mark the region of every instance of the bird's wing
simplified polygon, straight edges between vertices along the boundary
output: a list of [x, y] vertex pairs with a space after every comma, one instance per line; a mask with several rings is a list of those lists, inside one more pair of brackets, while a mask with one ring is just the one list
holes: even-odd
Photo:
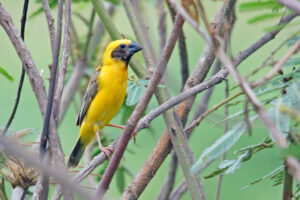
[[80, 111], [78, 115], [77, 121], [76, 125], [81, 125], [84, 118], [87, 112], [90, 105], [97, 93], [99, 89], [98, 82], [98, 76], [100, 75], [101, 71], [101, 67], [99, 67], [96, 71], [96, 72], [92, 77], [89, 83], [88, 87], [84, 96]]

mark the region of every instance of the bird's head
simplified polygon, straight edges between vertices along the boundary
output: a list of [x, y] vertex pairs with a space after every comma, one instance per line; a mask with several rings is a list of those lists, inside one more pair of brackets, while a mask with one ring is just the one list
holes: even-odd
[[114, 61], [123, 61], [127, 66], [133, 54], [143, 49], [142, 48], [140, 45], [139, 45], [135, 43], [130, 40], [124, 39], [120, 39], [122, 40], [116, 40], [109, 43], [104, 53], [102, 61], [103, 64], [109, 64]]

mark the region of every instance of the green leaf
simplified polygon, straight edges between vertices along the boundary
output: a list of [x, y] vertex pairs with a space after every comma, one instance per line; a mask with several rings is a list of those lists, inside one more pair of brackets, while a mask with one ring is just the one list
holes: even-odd
[[268, 137], [266, 138], [262, 141], [262, 142], [258, 144], [252, 145], [242, 148], [237, 151], [233, 152], [236, 153], [243, 153], [247, 151], [251, 151], [252, 153], [253, 154], [263, 149], [268, 148], [272, 148], [274, 146], [274, 142]]
[[[208, 175], [203, 178], [207, 179], [212, 178], [224, 172], [229, 166], [222, 168], [220, 168], [212, 172]], [[233, 161], [235, 160], [231, 160], [229, 161]], [[224, 160], [227, 161], [229, 160]]]
[[271, 1], [255, 1], [251, 2], [243, 3], [240, 4], [239, 8], [241, 12], [249, 11], [252, 12], [254, 10], [273, 9], [271, 10], [282, 8], [280, 7], [284, 7], [278, 3], [278, 2], [274, 0], [269, 0]]
[[300, 64], [300, 58], [291, 58], [287, 60], [282, 67], [291, 67], [292, 66], [293, 67]]
[[0, 65], [0, 74], [1, 74], [5, 77], [10, 81], [13, 82], [14, 80], [12, 76], [2, 67]]
[[255, 17], [254, 17], [249, 20], [248, 21], [249, 24], [253, 24], [259, 22], [264, 22], [262, 21], [273, 19], [283, 15], [283, 13], [279, 12], [281, 13], [270, 13], [259, 15]]
[[220, 163], [219, 168], [208, 175], [204, 177], [206, 179], [211, 178], [224, 172], [225, 170], [226, 174], [233, 173], [234, 173], [234, 171], [240, 168], [242, 162], [243, 162], [250, 159], [251, 157], [252, 156], [250, 151], [248, 151], [243, 154], [237, 157], [237, 159], [233, 160], [224, 160], [224, 161]]
[[119, 167], [116, 173], [116, 177], [117, 181], [116, 182], [118, 191], [122, 194], [125, 188], [125, 171], [123, 167]]
[[284, 171], [284, 167], [282, 164], [281, 166], [277, 168], [271, 172], [264, 176], [252, 182], [248, 185], [240, 189], [242, 190], [246, 189], [255, 184], [258, 183], [263, 180], [274, 177], [279, 174], [283, 172]]
[[226, 174], [233, 173], [234, 173], [234, 171], [240, 168], [242, 162], [243, 162], [250, 159], [252, 155], [251, 152], [252, 151], [246, 151], [245, 153], [239, 156], [238, 157], [232, 165], [226, 170]]
[[[243, 121], [234, 126], [231, 130], [227, 131], [224, 135], [217, 139], [217, 141], [212, 145], [204, 150], [195, 164], [192, 166], [191, 171], [195, 174], [201, 167], [204, 162], [209, 160], [213, 160], [220, 156], [227, 151], [238, 141], [241, 136], [246, 130], [246, 125], [244, 121]], [[250, 117], [250, 122], [253, 122], [256, 118], [256, 116], [252, 117]]]
[[128, 85], [127, 90], [127, 94], [126, 105], [128, 106], [132, 106], [136, 104], [140, 99], [143, 93], [145, 88], [144, 87], [143, 85], [138, 85], [134, 82], [130, 82]]

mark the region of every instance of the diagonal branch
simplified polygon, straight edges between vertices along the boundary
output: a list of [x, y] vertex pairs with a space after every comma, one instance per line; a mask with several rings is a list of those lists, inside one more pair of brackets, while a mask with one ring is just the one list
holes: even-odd
[[167, 65], [169, 59], [174, 48], [178, 35], [179, 31], [183, 24], [184, 20], [178, 15], [176, 22], [173, 27], [170, 37], [164, 49], [160, 59], [147, 87], [145, 92], [129, 119], [120, 139], [118, 146], [114, 153], [110, 162], [101, 180], [101, 181], [96, 190], [95, 196], [102, 198], [107, 190], [111, 180], [118, 166], [124, 152], [138, 121], [146, 108], [159, 82], [163, 75]]
[[298, 14], [300, 14], [300, 2], [296, 0], [277, 0], [279, 3], [285, 6]]
[[39, 73], [33, 60], [25, 44], [13, 23], [11, 18], [8, 12], [3, 8], [1, 2], [0, 4], [0, 23], [2, 27], [3, 27], [10, 39], [21, 61], [22, 61], [23, 67], [29, 79], [32, 88], [34, 92], [38, 102], [42, 115], [44, 115], [46, 106], [47, 99], [45, 87], [43, 80]]
[[[2, 135], [6, 135], [8, 128], [9, 130], [10, 125], [12, 122], [16, 113], [18, 106], [20, 98], [23, 85], [25, 75], [25, 71], [23, 66], [22, 65], [22, 70], [20, 79], [17, 92], [17, 96], [16, 97], [14, 106], [11, 114], [7, 122], [3, 131], [2, 130]], [[22, 15], [21, 22], [21, 37], [23, 40], [24, 42], [26, 20], [27, 16], [27, 12], [28, 8], [29, 0], [25, 0], [24, 2]]]

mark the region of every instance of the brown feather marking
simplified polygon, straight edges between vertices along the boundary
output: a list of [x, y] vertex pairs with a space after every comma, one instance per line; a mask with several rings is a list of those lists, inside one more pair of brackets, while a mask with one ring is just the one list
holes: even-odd
[[88, 87], [84, 96], [80, 111], [78, 115], [77, 121], [76, 125], [80, 126], [81, 125], [84, 118], [87, 112], [90, 105], [97, 93], [99, 89], [98, 86], [98, 76], [100, 75], [101, 71], [101, 67], [98, 67], [95, 74], [92, 77], [89, 83]]

